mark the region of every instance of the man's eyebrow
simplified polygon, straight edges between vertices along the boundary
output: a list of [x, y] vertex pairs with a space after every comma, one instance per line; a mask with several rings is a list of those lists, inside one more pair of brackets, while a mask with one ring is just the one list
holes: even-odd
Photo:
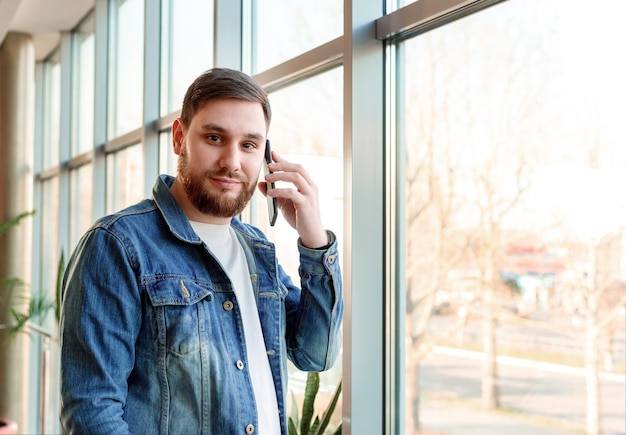
[[252, 140], [257, 140], [259, 141], [263, 140], [263, 135], [262, 135], [258, 133], [250, 133], [246, 134], [246, 137]]
[[200, 126], [201, 131], [202, 130], [209, 131], [217, 131], [221, 132], [226, 131], [224, 128], [217, 124], [212, 123], [208, 123]]
[[[200, 129], [204, 131], [209, 131], [226, 132], [227, 130], [223, 127], [217, 124], [212, 123], [208, 123], [200, 126]], [[252, 140], [263, 140], [264, 136], [262, 134], [258, 133], [248, 133], [244, 136]]]

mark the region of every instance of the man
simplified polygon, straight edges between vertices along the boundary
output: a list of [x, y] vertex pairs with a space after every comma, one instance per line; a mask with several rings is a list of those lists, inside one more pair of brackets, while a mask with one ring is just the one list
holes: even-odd
[[283, 216], [298, 232], [301, 289], [295, 286], [276, 260], [274, 245], [256, 228], [236, 219], [254, 193], [262, 164], [271, 113], [266, 93], [249, 76], [231, 69], [212, 69], [198, 77], [185, 94], [180, 118], [172, 123], [173, 150], [178, 156], [177, 177], [159, 176], [153, 189], [153, 197], [98, 221], [82, 238], [67, 265], [61, 325], [61, 425], [64, 433], [113, 434], [286, 434], [287, 357], [302, 371], [321, 371], [332, 367], [340, 348], [340, 326], [343, 308], [336, 236], [322, 227], [316, 186], [304, 169], [275, 153], [266, 182], [286, 182], [288, 186], [267, 190], [265, 181], [257, 184], [262, 193], [277, 198]]

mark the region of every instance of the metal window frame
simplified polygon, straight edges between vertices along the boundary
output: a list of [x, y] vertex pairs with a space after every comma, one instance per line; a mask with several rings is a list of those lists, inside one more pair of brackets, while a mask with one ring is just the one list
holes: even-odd
[[385, 396], [383, 418], [384, 433], [401, 435], [405, 433], [405, 369], [404, 364], [406, 352], [405, 342], [406, 280], [402, 260], [405, 256], [405, 178], [403, 140], [403, 118], [395, 115], [403, 113], [402, 100], [395, 97], [402, 94], [404, 88], [403, 67], [404, 55], [400, 42], [441, 26], [499, 3], [505, 0], [418, 0], [376, 20], [376, 39], [384, 43], [386, 55], [385, 66], [386, 74], [383, 86], [386, 92], [384, 118], [386, 127], [385, 136], [386, 161], [382, 165], [386, 173], [383, 182], [385, 186], [385, 222], [383, 231], [386, 237], [384, 245], [385, 253], [385, 317], [381, 326], [385, 330], [384, 339], [385, 353], [383, 382]]

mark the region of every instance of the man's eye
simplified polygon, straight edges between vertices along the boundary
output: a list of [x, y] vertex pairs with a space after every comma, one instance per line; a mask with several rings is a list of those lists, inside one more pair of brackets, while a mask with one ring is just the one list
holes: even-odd
[[245, 149], [252, 149], [256, 148], [256, 145], [253, 143], [245, 143], [241, 146]]
[[207, 135], [207, 140], [214, 142], [218, 142], [220, 141], [220, 137], [216, 135]]

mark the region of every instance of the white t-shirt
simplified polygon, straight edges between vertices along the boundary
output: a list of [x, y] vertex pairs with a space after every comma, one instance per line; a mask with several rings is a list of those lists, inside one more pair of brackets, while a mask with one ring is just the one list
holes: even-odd
[[280, 426], [276, 393], [263, 337], [256, 303], [251, 282], [246, 258], [244, 252], [234, 231], [229, 225], [217, 225], [191, 221], [193, 229], [209, 248], [222, 265], [233, 285], [234, 292], [241, 311], [251, 380], [258, 412], [258, 434], [280, 434]]

